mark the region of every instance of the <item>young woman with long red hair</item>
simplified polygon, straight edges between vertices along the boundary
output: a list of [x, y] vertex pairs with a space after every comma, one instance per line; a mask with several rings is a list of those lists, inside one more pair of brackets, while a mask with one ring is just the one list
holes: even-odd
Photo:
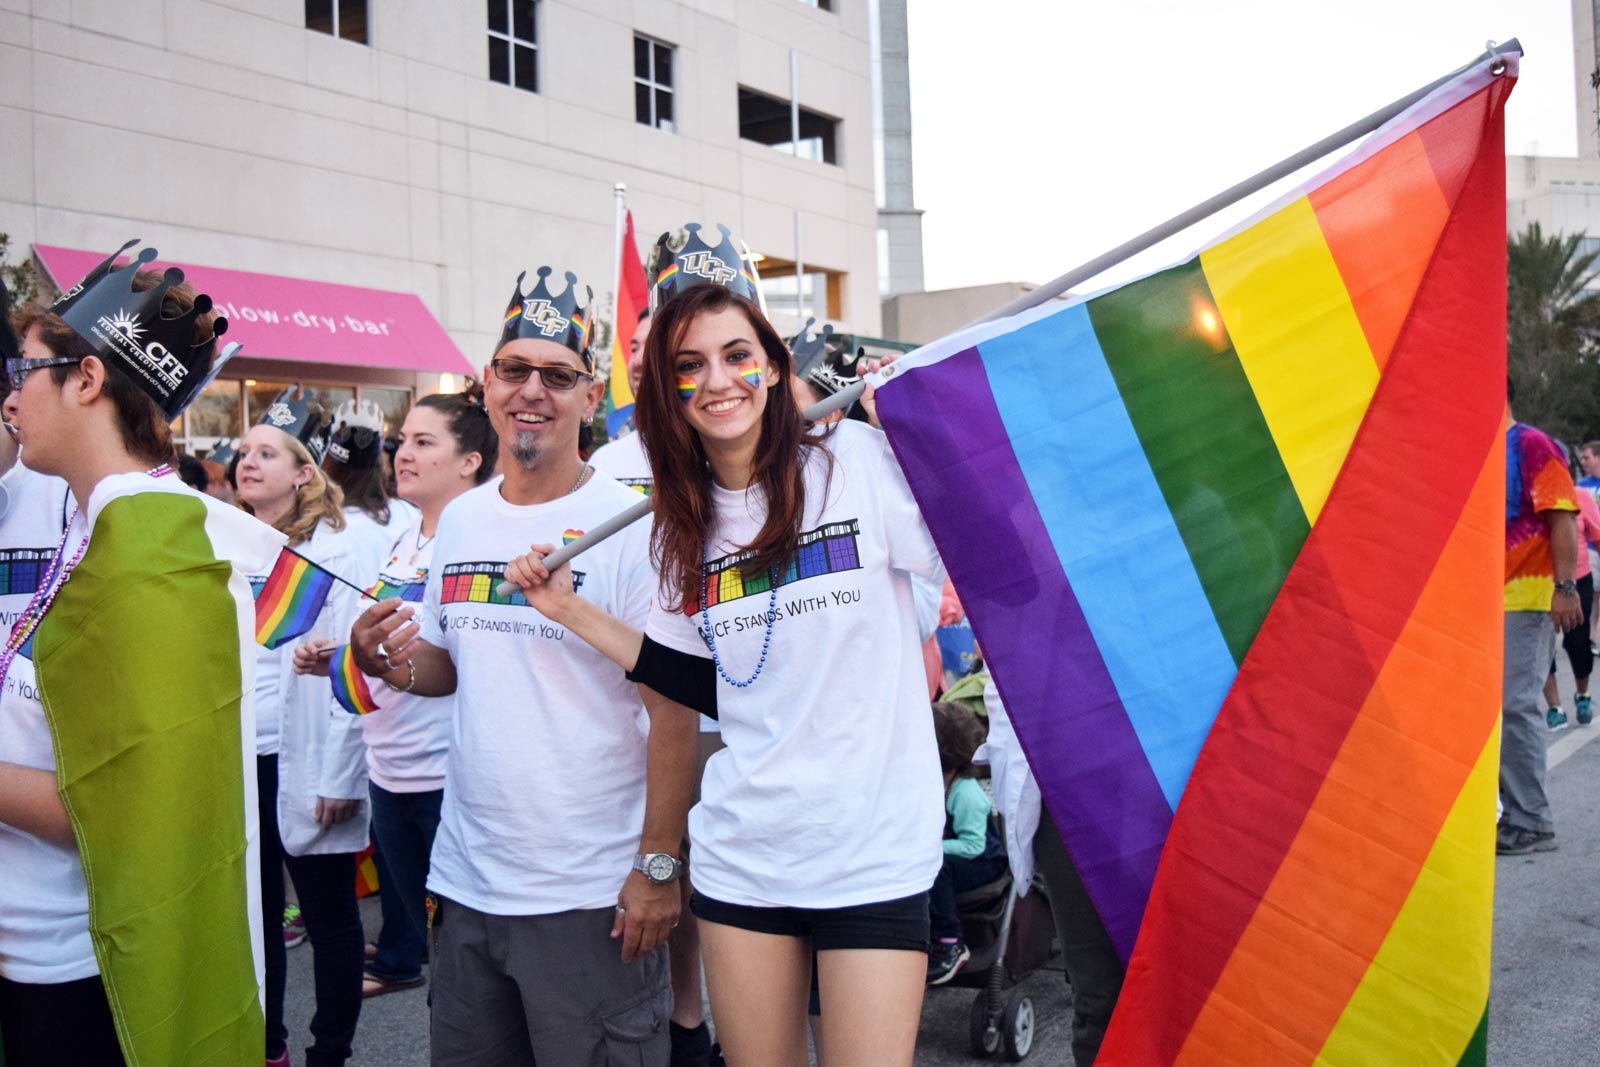
[[635, 415], [655, 479], [652, 545], [661, 585], [643, 634], [576, 597], [565, 567], [552, 574], [542, 564], [548, 545], [512, 562], [506, 573], [541, 610], [618, 662], [635, 682], [720, 719], [727, 748], [711, 758], [689, 827], [694, 895], [717, 1034], [730, 1064], [799, 1067], [807, 1062], [806, 1019], [813, 948], [817, 956], [825, 1063], [910, 1064], [927, 968], [928, 890], [940, 868], [943, 809], [939, 763], [929, 719], [910, 575], [942, 581], [944, 569], [884, 435], [856, 422], [823, 429], [805, 423], [793, 399], [791, 354], [753, 301], [720, 285], [695, 284], [681, 290], [656, 311]]

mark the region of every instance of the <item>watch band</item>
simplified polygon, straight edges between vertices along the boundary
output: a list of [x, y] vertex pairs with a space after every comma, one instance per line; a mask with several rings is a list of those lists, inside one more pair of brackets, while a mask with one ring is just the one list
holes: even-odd
[[[643, 874], [654, 884], [663, 884], [677, 879], [681, 876], [684, 866], [683, 862], [675, 856], [665, 853], [637, 853], [634, 858], [633, 869]], [[661, 868], [671, 863], [670, 873], [660, 877], [651, 868]]]
[[1559, 581], [1554, 583], [1555, 592], [1563, 593], [1571, 595], [1577, 595], [1577, 585], [1575, 580], [1571, 579]]

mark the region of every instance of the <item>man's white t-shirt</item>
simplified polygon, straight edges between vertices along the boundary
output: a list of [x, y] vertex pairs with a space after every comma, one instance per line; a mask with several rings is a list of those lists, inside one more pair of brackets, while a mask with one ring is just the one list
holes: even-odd
[[[54, 843], [0, 823], [0, 896], [0, 976], [12, 981], [34, 984], [59, 983], [90, 977], [99, 973], [87, 922], [88, 900], [80, 858], [74, 846]], [[67, 493], [66, 482], [27, 470], [18, 463], [0, 479], [6, 506], [0, 518], [0, 563], [6, 575], [0, 589], [0, 619], [5, 637], [27, 605], [51, 563], [61, 537]], [[37, 691], [29, 641], [13, 661], [0, 692], [0, 760], [39, 770], [55, 770], [53, 741]], [[81, 542], [86, 524], [80, 516], [70, 537], [73, 549]], [[6, 893], [4, 885], [26, 888], [26, 892]]]
[[[530, 915], [613, 907], [637, 851], [644, 813], [646, 748], [638, 689], [613, 662], [527, 604], [519, 590], [508, 599], [497, 592], [507, 562], [539, 542], [560, 545], [637, 502], [638, 494], [601, 474], [576, 492], [546, 503], [515, 507], [500, 495], [500, 477], [453, 500], [440, 519], [421, 617], [422, 638], [448, 652], [456, 668], [457, 686], [442, 813], [428, 880], [429, 889], [475, 910], [498, 915]], [[629, 625], [643, 627], [655, 578], [648, 551], [649, 524], [641, 521], [573, 561], [578, 594]]]
[[[369, 777], [380, 787], [394, 793], [417, 793], [443, 789], [455, 697], [426, 697], [396, 689], [377, 679], [368, 679], [369, 688], [379, 709], [360, 718], [366, 743]], [[422, 537], [420, 513], [410, 527], [399, 535], [369, 592], [378, 600], [395, 597], [420, 605], [423, 599], [436, 539]]]
[[[943, 565], [884, 435], [858, 423], [842, 422], [825, 445], [834, 458], [830, 468], [821, 449], [809, 449], [805, 470], [806, 514], [797, 558], [780, 574], [768, 658], [753, 684], [739, 689], [720, 676], [716, 696], [725, 749], [711, 756], [690, 824], [695, 889], [716, 900], [745, 906], [843, 907], [902, 898], [928, 890], [941, 867], [945, 796], [929, 706], [910, 574], [942, 583]], [[767, 509], [760, 488], [735, 492], [713, 487], [717, 515], [707, 567], [712, 639], [726, 675], [742, 682], [756, 669], [766, 632], [771, 583], [764, 575], [745, 579], [731, 563], [760, 530]], [[709, 653], [700, 611], [667, 610], [676, 597], [664, 589], [652, 606], [647, 632], [656, 642], [702, 658]]]
[[638, 432], [633, 432], [613, 440], [602, 446], [594, 452], [589, 461], [595, 469], [642, 494], [649, 495], [653, 486], [653, 475]]

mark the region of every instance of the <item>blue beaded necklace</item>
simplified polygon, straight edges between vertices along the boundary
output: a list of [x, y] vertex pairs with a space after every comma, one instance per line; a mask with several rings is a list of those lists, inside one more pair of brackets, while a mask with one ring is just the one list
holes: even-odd
[[730, 676], [722, 665], [709, 619], [708, 603], [709, 581], [708, 562], [703, 559], [702, 568], [701, 612], [703, 631], [718, 673], [723, 680], [737, 688], [746, 688], [753, 684], [761, 674], [768, 654], [776, 616], [776, 593], [778, 586], [778, 573], [775, 567], [771, 574], [771, 588], [767, 618], [761, 654], [754, 672], [747, 680], [739, 681]]

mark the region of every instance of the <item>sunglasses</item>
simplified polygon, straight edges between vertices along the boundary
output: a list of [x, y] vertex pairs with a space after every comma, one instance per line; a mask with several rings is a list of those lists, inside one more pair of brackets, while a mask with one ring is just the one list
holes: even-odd
[[538, 373], [544, 388], [557, 391], [567, 391], [576, 387], [581, 379], [594, 380], [594, 375], [561, 365], [535, 365], [517, 359], [505, 358], [494, 358], [489, 363], [496, 377], [509, 384], [517, 385], [526, 383], [534, 372]]
[[5, 376], [8, 387], [13, 391], [20, 391], [29, 372], [36, 369], [55, 366], [75, 365], [82, 362], [81, 358], [62, 357], [60, 358], [18, 359], [7, 361]]

